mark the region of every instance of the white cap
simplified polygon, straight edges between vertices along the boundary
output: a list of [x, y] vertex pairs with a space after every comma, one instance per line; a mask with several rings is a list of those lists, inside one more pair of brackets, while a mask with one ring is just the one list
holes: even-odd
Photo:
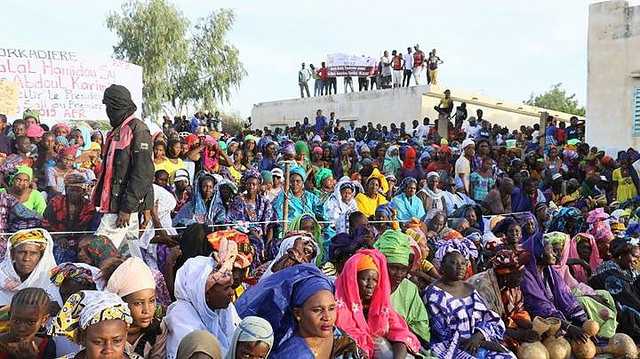
[[271, 170], [271, 172], [272, 176], [276, 176], [282, 178], [284, 177], [283, 171], [279, 168], [275, 168]]
[[186, 183], [189, 183], [189, 174], [187, 170], [183, 169], [178, 169], [175, 173], [174, 182], [183, 181], [183, 180], [188, 182]]
[[469, 146], [475, 146], [475, 144], [474, 140], [470, 138], [466, 138], [462, 143], [460, 148], [463, 150]]

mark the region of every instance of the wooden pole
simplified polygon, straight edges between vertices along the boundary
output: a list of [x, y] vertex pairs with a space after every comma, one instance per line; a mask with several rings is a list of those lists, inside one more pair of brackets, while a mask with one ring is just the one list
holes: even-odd
[[544, 111], [540, 113], [540, 123], [539, 121], [540, 133], [539, 144], [543, 149], [545, 148], [546, 140], [546, 131], [548, 123], [547, 119], [549, 116], [548, 112]]
[[290, 176], [290, 161], [285, 161], [285, 179], [283, 191], [284, 191], [283, 212], [283, 221], [284, 219], [283, 228], [284, 228], [283, 233], [284, 235], [287, 231], [288, 227], [288, 204], [289, 198]]

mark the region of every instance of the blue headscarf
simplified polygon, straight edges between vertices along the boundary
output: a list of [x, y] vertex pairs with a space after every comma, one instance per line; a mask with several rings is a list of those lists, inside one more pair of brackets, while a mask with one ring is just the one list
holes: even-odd
[[303, 182], [306, 181], [306, 173], [304, 169], [302, 167], [298, 166], [293, 166], [290, 170], [290, 175], [292, 174], [296, 174], [302, 177]]
[[238, 314], [242, 318], [249, 316], [257, 316], [265, 319], [273, 325], [274, 339], [273, 352], [277, 352], [279, 346], [293, 336], [297, 325], [294, 319], [292, 309], [303, 305], [305, 301], [319, 291], [324, 290], [334, 292], [334, 287], [330, 280], [314, 264], [298, 264], [275, 273], [247, 290], [238, 300], [235, 304]]

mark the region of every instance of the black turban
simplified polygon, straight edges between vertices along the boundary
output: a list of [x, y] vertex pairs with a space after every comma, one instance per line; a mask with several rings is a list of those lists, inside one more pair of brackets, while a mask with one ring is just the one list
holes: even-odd
[[134, 113], [137, 109], [131, 98], [131, 94], [127, 88], [121, 85], [112, 84], [105, 90], [102, 102], [106, 105], [106, 111], [109, 118], [111, 126], [115, 128], [121, 124], [126, 119]]

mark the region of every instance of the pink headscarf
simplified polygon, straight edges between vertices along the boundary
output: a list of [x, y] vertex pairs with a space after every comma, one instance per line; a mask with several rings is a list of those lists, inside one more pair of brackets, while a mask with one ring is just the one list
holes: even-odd
[[[568, 234], [557, 232], [552, 232], [558, 235], [563, 235], [564, 237], [562, 254], [559, 263], [552, 267], [558, 272], [565, 282], [569, 289], [574, 290], [572, 289], [577, 288], [585, 294], [588, 295], [594, 295], [595, 291], [590, 287], [584, 283], [576, 280], [569, 270], [569, 266], [566, 264], [569, 258], [579, 258], [576, 251], [575, 257], [570, 254], [572, 245], [575, 247], [574, 241], [571, 240]], [[579, 266], [574, 266], [573, 265], [574, 269]]]
[[[409, 329], [404, 319], [391, 306], [391, 290], [386, 259], [377, 249], [361, 249], [346, 262], [342, 271], [335, 281], [336, 291], [337, 315], [336, 325], [354, 339], [359, 347], [366, 351], [369, 358], [374, 358], [375, 337], [383, 337], [392, 342], [403, 342], [411, 352], [417, 353], [420, 348], [420, 343], [417, 338]], [[362, 302], [360, 298], [357, 277], [357, 268], [362, 256], [370, 256], [378, 269], [379, 276], [378, 284], [373, 294], [369, 309], [367, 319], [364, 315]]]
[[218, 162], [217, 149], [215, 154], [217, 155], [211, 156], [210, 152], [212, 148], [216, 148], [217, 142], [212, 136], [206, 135], [204, 142], [206, 146], [204, 150], [204, 168], [210, 171], [215, 171], [217, 168]]
[[[588, 240], [591, 247], [591, 254], [589, 258], [589, 266], [593, 272], [602, 262], [597, 245], [595, 238], [591, 235], [587, 233], [577, 233], [570, 242], [568, 253], [568, 258], [580, 258], [577, 249], [577, 243], [580, 238], [583, 240]], [[588, 278], [587, 274], [583, 268], [579, 265], [574, 265], [572, 269], [573, 269], [575, 279], [580, 282], [585, 283], [587, 282]]]

